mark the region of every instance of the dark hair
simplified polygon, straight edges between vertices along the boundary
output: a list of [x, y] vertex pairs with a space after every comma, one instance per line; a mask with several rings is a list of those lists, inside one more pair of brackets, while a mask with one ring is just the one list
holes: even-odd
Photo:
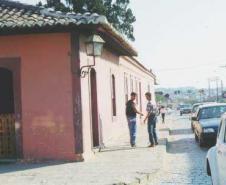
[[137, 96], [137, 93], [133, 92], [132, 91], [131, 96]]
[[151, 93], [150, 92], [146, 92], [145, 95], [149, 97], [151, 97]]

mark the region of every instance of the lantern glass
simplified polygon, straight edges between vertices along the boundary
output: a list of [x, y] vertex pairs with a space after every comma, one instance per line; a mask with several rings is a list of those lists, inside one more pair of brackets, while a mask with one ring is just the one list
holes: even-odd
[[94, 56], [101, 56], [103, 47], [103, 43], [95, 43], [93, 44], [94, 48]]
[[94, 44], [92, 43], [87, 43], [86, 46], [86, 51], [88, 56], [94, 56]]

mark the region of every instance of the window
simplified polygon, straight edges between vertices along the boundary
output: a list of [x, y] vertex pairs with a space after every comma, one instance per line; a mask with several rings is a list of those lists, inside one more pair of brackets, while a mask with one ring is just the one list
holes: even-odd
[[112, 75], [112, 106], [113, 116], [116, 116], [116, 98], [115, 83], [115, 77], [116, 76]]
[[142, 113], [142, 93], [141, 86], [141, 82], [139, 82], [139, 92], [140, 98], [139, 96], [140, 102], [140, 110]]
[[133, 88], [133, 80], [131, 75], [130, 77], [130, 83], [131, 91], [132, 93], [134, 89]]
[[218, 139], [223, 142], [226, 143], [226, 129], [225, 120], [223, 119], [220, 123], [218, 130]]
[[128, 79], [126, 75], [126, 73], [124, 79], [124, 83], [125, 97], [125, 102], [127, 102], [129, 98], [128, 95]]
[[207, 107], [202, 109], [199, 116], [200, 119], [205, 119], [216, 118], [220, 118], [225, 111], [226, 113], [226, 106], [213, 106], [211, 107]]
[[139, 95], [138, 88], [138, 83], [136, 79], [135, 82], [135, 93], [136, 91], [138, 98], [137, 96], [136, 103], [139, 104], [139, 97], [138, 99]]
[[218, 131], [218, 138], [219, 138], [222, 126], [223, 122], [221, 120], [220, 125]]

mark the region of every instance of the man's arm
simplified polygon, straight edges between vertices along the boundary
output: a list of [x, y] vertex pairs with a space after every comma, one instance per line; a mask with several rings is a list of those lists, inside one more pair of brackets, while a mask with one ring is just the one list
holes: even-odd
[[136, 112], [138, 115], [139, 113], [142, 117], [143, 115], [144, 114], [137, 110], [137, 109], [134, 103], [133, 103], [132, 107], [135, 113]]
[[150, 112], [147, 112], [147, 114], [144, 120], [144, 124], [150, 115]]
[[150, 102], [147, 106], [147, 107], [146, 111], [147, 109], [147, 114], [144, 120], [144, 124], [146, 121], [155, 110], [153, 106], [152, 104], [151, 106]]

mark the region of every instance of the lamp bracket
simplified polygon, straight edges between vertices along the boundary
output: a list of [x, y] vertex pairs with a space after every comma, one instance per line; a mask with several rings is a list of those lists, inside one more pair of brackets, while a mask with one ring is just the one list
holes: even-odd
[[85, 78], [89, 73], [91, 69], [94, 65], [90, 65], [88, 66], [82, 66], [79, 71], [79, 74], [81, 78]]
[[94, 67], [96, 64], [96, 60], [94, 55], [93, 58], [94, 63], [91, 65], [86, 65], [81, 67], [79, 71], [79, 74], [81, 78], [85, 78], [89, 73], [93, 66]]

